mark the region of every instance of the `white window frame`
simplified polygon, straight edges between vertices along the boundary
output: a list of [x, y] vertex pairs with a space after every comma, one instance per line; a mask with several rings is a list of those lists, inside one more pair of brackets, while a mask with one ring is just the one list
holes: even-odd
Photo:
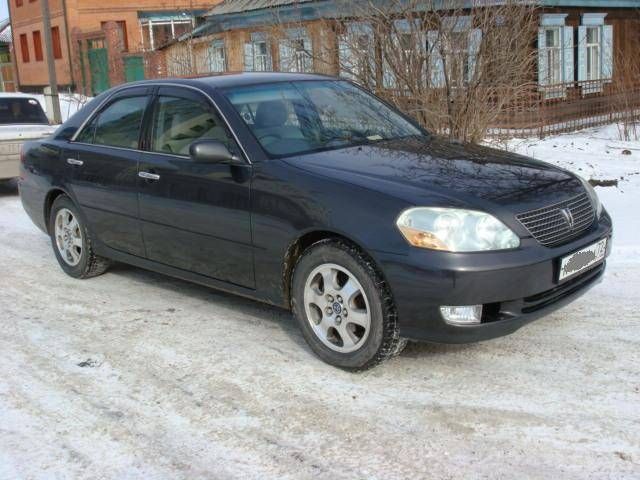
[[[558, 13], [556, 14], [541, 14], [538, 36], [538, 84], [545, 100], [566, 98], [568, 88], [574, 87], [575, 78], [574, 63], [574, 28], [566, 25], [566, 18], [569, 14]], [[547, 45], [547, 36], [549, 32], [553, 32], [554, 38], [558, 43], [552, 46]]]
[[[602, 74], [601, 69], [601, 59], [602, 37], [601, 27], [597, 26], [587, 26], [586, 31], [586, 47], [587, 51], [586, 64], [586, 80], [599, 80]], [[592, 33], [595, 32], [595, 36], [596, 38], [594, 42], [590, 42], [590, 33]]]
[[[269, 46], [268, 42], [265, 40], [257, 40], [252, 42], [253, 46], [253, 57], [254, 71], [270, 71], [269, 64], [269, 56], [268, 52]], [[264, 47], [264, 54], [260, 51]]]
[[[606, 13], [587, 13], [582, 15], [581, 24], [578, 28], [578, 81], [584, 95], [602, 92], [605, 83], [612, 81], [613, 67], [613, 47], [612, 43], [613, 31], [613, 26], [605, 24]], [[589, 33], [596, 31], [596, 41], [589, 41]]]
[[[451, 16], [442, 19], [442, 29], [427, 32], [427, 47], [429, 75], [429, 83], [432, 88], [440, 88], [444, 87], [448, 78], [451, 87], [458, 88], [466, 88], [474, 77], [477, 66], [478, 55], [482, 39], [482, 29], [473, 28], [473, 16]], [[460, 71], [452, 71], [453, 66]], [[457, 38], [450, 38], [454, 34]], [[447, 71], [445, 75], [445, 66]]]
[[214, 39], [211, 43], [209, 48], [210, 56], [209, 54], [210, 71], [214, 73], [222, 73], [227, 71], [226, 56], [225, 44], [223, 39]]
[[[545, 83], [550, 86], [556, 86], [563, 83], [563, 63], [562, 56], [563, 52], [562, 45], [562, 27], [558, 26], [544, 27], [544, 30], [546, 44], [543, 51], [544, 60], [547, 64]], [[558, 42], [554, 45], [550, 45], [548, 40], [549, 40], [550, 33], [555, 42]]]
[[307, 73], [313, 71], [313, 47], [312, 42], [305, 28], [294, 28], [286, 31], [286, 35], [279, 41], [280, 71], [290, 72]]

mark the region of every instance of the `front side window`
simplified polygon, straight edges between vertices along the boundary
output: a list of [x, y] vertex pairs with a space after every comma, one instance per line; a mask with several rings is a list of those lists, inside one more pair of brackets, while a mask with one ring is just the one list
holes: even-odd
[[160, 96], [156, 105], [153, 124], [151, 149], [156, 152], [189, 156], [189, 146], [196, 140], [208, 139], [220, 141], [231, 148], [231, 141], [226, 129], [220, 117], [205, 104], [194, 100], [184, 98], [168, 96]]
[[282, 157], [322, 150], [333, 149], [422, 134], [420, 130], [375, 97], [347, 82], [335, 81], [298, 81], [268, 84], [246, 87], [235, 87], [226, 89], [225, 94], [267, 153], [273, 157]]
[[561, 34], [561, 27], [553, 27], [545, 29], [546, 47], [543, 53], [547, 63], [546, 82], [547, 85], [554, 85], [562, 83], [562, 57]]
[[85, 126], [76, 139], [79, 142], [101, 145], [137, 149], [139, 140], [142, 119], [147, 102], [147, 96], [136, 96], [119, 99], [112, 103], [97, 115], [90, 123]]

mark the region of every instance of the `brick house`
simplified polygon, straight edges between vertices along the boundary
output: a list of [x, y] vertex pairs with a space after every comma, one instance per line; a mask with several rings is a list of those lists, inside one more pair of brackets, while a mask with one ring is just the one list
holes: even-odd
[[[171, 39], [193, 29], [200, 15], [217, 2], [209, 0], [173, 0], [169, 2], [158, 0], [139, 0], [132, 4], [119, 0], [49, 0], [53, 55], [55, 60], [58, 83], [63, 87], [73, 87], [93, 95], [121, 81], [143, 76], [144, 65], [139, 56], [127, 61], [123, 58], [132, 54], [141, 54], [154, 50]], [[40, 0], [8, 0], [16, 55], [17, 79], [21, 89], [27, 91], [40, 91], [48, 83]], [[128, 78], [123, 74], [124, 67], [128, 67]], [[112, 68], [124, 62], [123, 68]]]

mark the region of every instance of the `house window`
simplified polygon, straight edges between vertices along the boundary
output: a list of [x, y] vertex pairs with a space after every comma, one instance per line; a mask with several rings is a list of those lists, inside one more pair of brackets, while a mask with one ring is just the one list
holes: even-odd
[[139, 19], [142, 38], [142, 46], [144, 50], [153, 50], [169, 42], [170, 40], [178, 37], [189, 31], [194, 26], [194, 19], [189, 16], [185, 16], [183, 12], [168, 12], [170, 13], [157, 14], [150, 18], [148, 17]]
[[553, 99], [566, 97], [567, 88], [574, 88], [574, 36], [573, 27], [564, 25], [567, 14], [542, 14], [541, 23], [538, 34], [538, 83], [544, 99]]
[[586, 30], [586, 80], [596, 80], [600, 79], [601, 73], [601, 64], [600, 60], [601, 50], [601, 36], [599, 27], [588, 27]]
[[54, 59], [62, 59], [62, 53], [60, 36], [59, 27], [55, 26], [51, 28], [52, 42], [52, 46]]
[[245, 44], [244, 59], [244, 69], [247, 71], [272, 71], [273, 68], [272, 63], [271, 49], [270, 44], [264, 32], [255, 32], [251, 34], [251, 41]]
[[339, 40], [339, 51], [340, 75], [344, 77], [363, 84], [367, 86], [372, 86], [375, 82], [375, 59], [373, 30], [370, 24], [355, 22], [347, 25], [344, 33]]
[[561, 31], [561, 27], [553, 27], [549, 28], [545, 28], [545, 32], [546, 46], [543, 50], [542, 54], [547, 65], [546, 72], [545, 84], [550, 85], [556, 85], [563, 82], [562, 65], [562, 58]]
[[20, 34], [20, 46], [22, 58], [23, 63], [28, 63], [30, 60], [27, 35], [25, 34]]
[[287, 72], [309, 72], [313, 70], [313, 62], [311, 41], [307, 34], [305, 28], [299, 29], [291, 29], [286, 32], [286, 37], [281, 39], [279, 43], [279, 50], [280, 70]]
[[478, 56], [482, 39], [482, 29], [473, 28], [473, 18], [469, 16], [452, 16], [443, 19], [441, 29], [427, 32], [427, 45], [429, 78], [430, 86], [434, 88], [441, 88], [445, 86], [447, 79], [449, 85], [458, 88], [465, 88], [475, 75]]
[[253, 42], [254, 50], [254, 71], [267, 71], [270, 69], [268, 63], [269, 58], [268, 51], [268, 45], [266, 41]]
[[226, 59], [224, 41], [219, 39], [213, 41], [210, 47], [210, 71], [219, 73], [220, 72], [226, 72]]
[[41, 38], [40, 31], [34, 31], [32, 35], [33, 35], [34, 52], [35, 60], [36, 61], [43, 61], [43, 56], [42, 43]]
[[606, 14], [591, 13], [582, 15], [582, 24], [578, 29], [578, 81], [584, 95], [603, 91], [604, 84], [612, 80], [613, 70], [613, 26], [604, 24]]

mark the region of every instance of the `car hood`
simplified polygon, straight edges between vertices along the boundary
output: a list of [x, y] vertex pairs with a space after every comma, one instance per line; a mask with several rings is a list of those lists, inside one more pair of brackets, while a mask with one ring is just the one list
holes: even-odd
[[520, 155], [475, 145], [454, 143], [434, 136], [430, 137], [413, 137], [304, 155], [287, 159], [288, 163], [304, 170], [389, 194], [415, 205], [438, 206], [455, 206], [484, 209], [505, 209], [515, 213], [562, 201], [584, 191], [582, 184], [573, 174], [548, 164]]

